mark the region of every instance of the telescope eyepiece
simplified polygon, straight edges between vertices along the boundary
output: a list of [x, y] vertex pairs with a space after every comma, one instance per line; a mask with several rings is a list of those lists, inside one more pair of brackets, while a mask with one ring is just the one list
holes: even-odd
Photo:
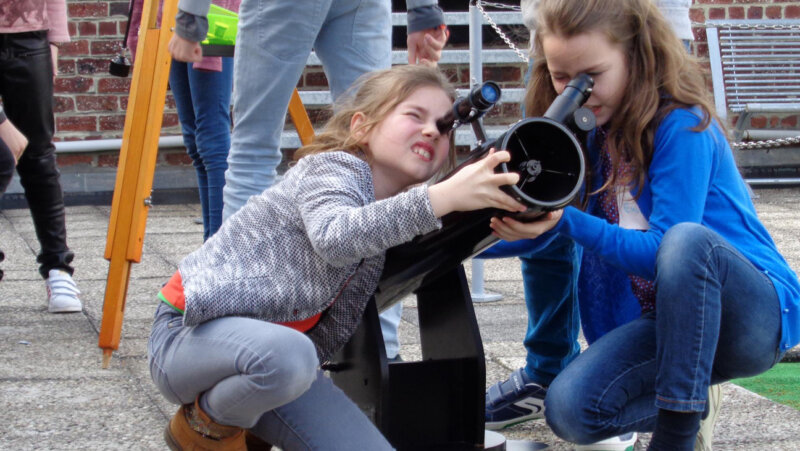
[[473, 88], [466, 97], [462, 97], [456, 100], [453, 107], [454, 119], [461, 123], [469, 122], [480, 117], [495, 105], [500, 100], [501, 94], [501, 90], [498, 84], [491, 81], [487, 81]]
[[480, 111], [486, 111], [492, 107], [500, 99], [501, 91], [499, 87], [495, 82], [488, 81], [471, 90], [469, 97], [474, 107]]
[[569, 117], [587, 101], [591, 95], [594, 83], [594, 80], [587, 74], [581, 73], [571, 80], [564, 89], [554, 100], [544, 114], [544, 118], [548, 118], [560, 123], [566, 123]]
[[450, 132], [456, 128], [455, 116], [452, 110], [443, 117], [436, 121], [436, 126], [438, 130], [441, 135], [445, 135]]

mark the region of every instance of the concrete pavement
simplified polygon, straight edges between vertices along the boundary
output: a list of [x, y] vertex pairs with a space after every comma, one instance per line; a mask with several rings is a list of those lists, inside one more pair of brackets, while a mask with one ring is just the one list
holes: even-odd
[[[85, 306], [83, 313], [54, 315], [47, 312], [45, 286], [36, 269], [35, 257], [38, 246], [27, 209], [0, 211], [0, 246], [7, 256], [0, 266], [6, 273], [0, 288], [0, 450], [119, 449], [166, 450], [162, 437], [163, 427], [176, 408], [162, 399], [150, 381], [146, 359], [146, 344], [158, 289], [174, 271], [179, 260], [202, 243], [202, 227], [193, 221], [200, 216], [199, 204], [179, 205], [157, 205], [150, 210], [142, 262], [132, 268], [120, 348], [115, 352], [109, 369], [101, 369], [101, 351], [97, 346], [108, 263], [103, 257], [110, 206], [69, 206], [67, 214], [70, 247], [75, 251], [76, 278]], [[486, 261], [486, 289], [504, 295], [499, 302], [475, 304], [487, 359], [487, 384], [502, 379], [524, 363], [523, 339], [526, 321], [518, 259]], [[723, 387], [724, 401], [714, 440], [715, 449], [750, 450], [800, 450], [800, 411], [774, 403], [729, 383]], [[794, 270], [800, 270], [800, 242], [797, 238], [800, 225], [800, 188], [757, 190], [757, 206], [761, 217]], [[508, 439], [538, 440], [556, 450], [572, 448], [553, 436], [541, 419], [503, 430]], [[406, 360], [419, 358], [416, 307], [413, 300], [407, 302], [401, 327], [402, 353]], [[648, 437], [644, 434], [636, 449], [644, 449]]]

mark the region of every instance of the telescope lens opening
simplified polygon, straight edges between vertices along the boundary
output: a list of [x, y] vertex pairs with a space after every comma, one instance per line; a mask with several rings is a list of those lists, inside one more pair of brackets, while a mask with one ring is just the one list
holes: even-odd
[[500, 91], [498, 87], [493, 83], [484, 83], [481, 88], [480, 94], [486, 102], [492, 104], [496, 103], [499, 99], [500, 95]]
[[529, 205], [552, 209], [560, 208], [568, 204], [578, 191], [583, 179], [583, 159], [579, 143], [569, 131], [562, 125], [546, 119], [534, 118], [520, 123], [503, 137], [500, 148], [509, 150], [512, 159], [504, 166], [510, 172], [520, 173], [520, 181], [511, 188], [513, 194]]

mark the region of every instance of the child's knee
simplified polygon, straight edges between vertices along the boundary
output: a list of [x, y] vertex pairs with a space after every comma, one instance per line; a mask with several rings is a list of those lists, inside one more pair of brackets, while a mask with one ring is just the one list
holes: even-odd
[[557, 377], [550, 386], [545, 401], [545, 416], [547, 424], [558, 437], [569, 442], [579, 444], [588, 444], [603, 439], [602, 424], [598, 422], [599, 416], [595, 411], [591, 410], [587, 404], [586, 392], [570, 380]]
[[287, 396], [293, 399], [299, 396], [310, 388], [311, 384], [316, 378], [317, 368], [319, 364], [314, 344], [308, 337], [300, 333], [292, 334], [283, 344], [280, 352], [276, 352], [269, 356], [269, 368], [265, 376], [270, 386], [280, 386]]
[[545, 400], [545, 416], [547, 424], [556, 435], [565, 440], [575, 443], [580, 434], [579, 422], [577, 418], [578, 414], [578, 406], [574, 403], [579, 402], [575, 397], [575, 391], [566, 384], [562, 383], [557, 379], [548, 387], [548, 391]]
[[673, 255], [678, 261], [685, 257], [685, 252], [690, 252], [694, 250], [704, 248], [706, 243], [710, 243], [711, 230], [701, 224], [685, 222], [677, 224], [668, 229], [662, 238], [658, 251], [659, 259], [668, 259]]

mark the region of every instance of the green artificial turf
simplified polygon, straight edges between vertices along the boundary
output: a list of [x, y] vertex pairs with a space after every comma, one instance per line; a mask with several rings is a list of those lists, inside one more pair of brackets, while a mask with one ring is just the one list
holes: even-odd
[[792, 363], [779, 363], [774, 367], [768, 371], [762, 374], [751, 378], [737, 379], [731, 382], [759, 394], [771, 400], [794, 408], [800, 410], [800, 363], [794, 362]]

